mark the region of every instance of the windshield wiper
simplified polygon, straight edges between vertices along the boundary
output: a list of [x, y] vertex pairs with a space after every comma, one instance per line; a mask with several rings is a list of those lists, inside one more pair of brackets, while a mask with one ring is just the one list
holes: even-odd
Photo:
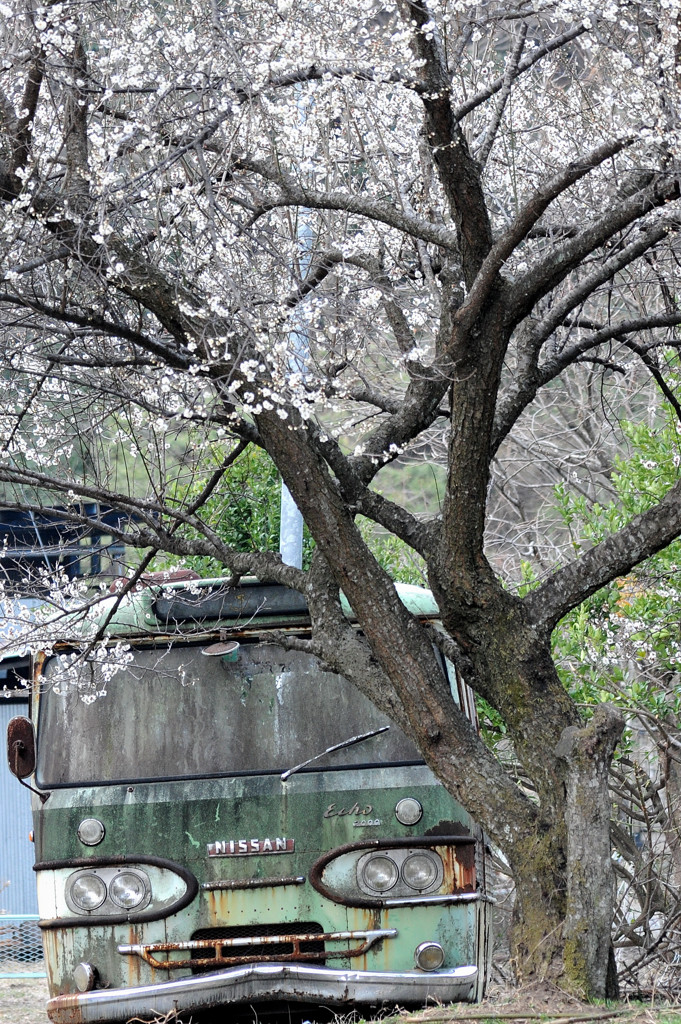
[[337, 744], [331, 746], [320, 753], [288, 770], [281, 774], [281, 780], [284, 781], [293, 774], [329, 753], [348, 747], [389, 730], [390, 726], [388, 725], [369, 732], [351, 737]]

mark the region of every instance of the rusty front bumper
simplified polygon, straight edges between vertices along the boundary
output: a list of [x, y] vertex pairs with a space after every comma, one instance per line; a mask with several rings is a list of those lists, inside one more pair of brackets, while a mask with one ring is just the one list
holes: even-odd
[[445, 1002], [472, 999], [478, 972], [474, 965], [427, 973], [419, 971], [399, 972], [382, 972], [339, 970], [288, 963], [247, 964], [215, 973], [194, 976], [160, 984], [128, 989], [103, 990], [55, 997], [48, 1002], [47, 1013], [54, 1024], [101, 1024], [134, 1018], [149, 1019], [218, 1008], [234, 1004], [285, 1000], [342, 1006], [357, 1003], [374, 1005], [382, 1003], [424, 1005], [428, 1002]]

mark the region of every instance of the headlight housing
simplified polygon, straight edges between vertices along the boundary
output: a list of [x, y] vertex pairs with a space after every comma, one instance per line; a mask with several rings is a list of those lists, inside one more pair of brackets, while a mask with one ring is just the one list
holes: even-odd
[[119, 915], [123, 912], [142, 911], [151, 902], [151, 885], [147, 873], [138, 868], [98, 867], [74, 872], [66, 879], [64, 897], [69, 910], [76, 914]]
[[407, 857], [402, 865], [402, 878], [408, 886], [420, 892], [428, 891], [432, 887], [436, 880], [441, 867], [441, 862], [438, 855], [428, 850], [423, 850]]
[[413, 897], [434, 892], [440, 888], [443, 882], [444, 870], [442, 859], [437, 852], [429, 849], [403, 848], [367, 852], [358, 859], [356, 871], [357, 885], [362, 892], [372, 896], [378, 896], [384, 893], [389, 894], [390, 898]]

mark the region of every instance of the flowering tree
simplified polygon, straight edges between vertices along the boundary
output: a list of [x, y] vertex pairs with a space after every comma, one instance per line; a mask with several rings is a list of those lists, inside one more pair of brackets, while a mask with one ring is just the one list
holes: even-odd
[[[68, 504], [77, 520], [80, 500], [99, 499], [137, 517], [123, 539], [147, 551], [215, 557], [234, 575], [251, 572], [301, 590], [310, 604], [312, 638], [294, 642], [346, 676], [415, 737], [432, 769], [504, 850], [518, 883], [513, 948], [519, 975], [549, 977], [585, 995], [610, 993], [612, 894], [607, 773], [623, 720], [610, 703], [598, 704], [587, 722], [559, 679], [551, 654], [551, 633], [571, 609], [681, 534], [681, 483], [675, 481], [652, 504], [550, 571], [524, 597], [504, 579], [485, 537], [492, 469], [532, 426], [551, 430], [551, 410], [583, 380], [598, 388], [604, 420], [648, 385], [681, 414], [668, 362], [675, 349], [678, 199], [677, 2], [609, 0], [587, 20], [580, 2], [433, 0], [217, 0], [201, 9], [186, 1], [78, 4], [66, 1], [24, 7], [5, 26], [0, 74], [1, 354], [5, 394], [0, 416], [5, 503], [24, 509], [42, 501]], [[272, 552], [239, 552], [220, 540], [201, 512], [248, 445], [266, 450], [295, 498], [317, 547], [309, 572], [286, 566]], [[436, 636], [409, 615], [355, 522], [359, 514], [401, 540], [423, 558], [444, 627]], [[437, 437], [446, 448], [446, 483], [438, 516], [425, 520], [381, 494], [381, 469]], [[500, 718], [537, 797], [520, 788], [454, 704], [432, 644], [437, 643]], [[208, 446], [221, 457], [203, 487], [176, 486]], [[339, 588], [347, 595], [363, 631], [358, 635], [340, 613]]]

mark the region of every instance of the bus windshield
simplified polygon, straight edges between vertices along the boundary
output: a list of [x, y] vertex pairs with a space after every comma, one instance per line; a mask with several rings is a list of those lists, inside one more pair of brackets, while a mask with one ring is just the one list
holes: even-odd
[[259, 772], [283, 772], [354, 736], [375, 732], [361, 741], [328, 753], [303, 770], [318, 771], [361, 764], [381, 764], [422, 760], [412, 742], [344, 678], [324, 671], [315, 657], [268, 643], [243, 644], [231, 659], [203, 655], [201, 647], [177, 644], [164, 648], [133, 649], [127, 664], [101, 658], [83, 663], [71, 655], [55, 655], [46, 663], [39, 713], [37, 782], [43, 787]]

